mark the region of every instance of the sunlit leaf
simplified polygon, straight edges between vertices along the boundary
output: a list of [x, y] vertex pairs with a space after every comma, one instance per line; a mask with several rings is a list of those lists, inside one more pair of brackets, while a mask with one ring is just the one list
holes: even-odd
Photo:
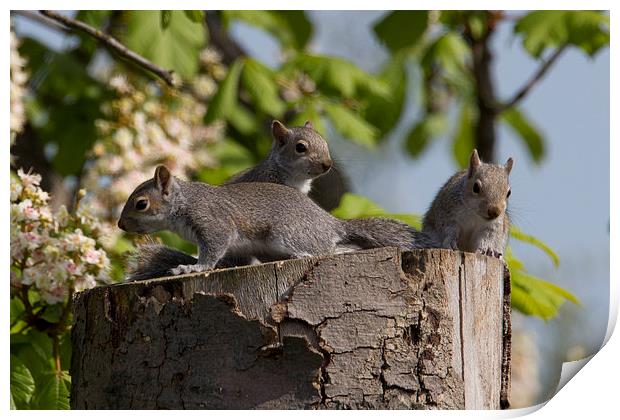
[[210, 123], [218, 119], [229, 117], [235, 109], [237, 102], [237, 98], [239, 79], [244, 63], [244, 59], [239, 59], [231, 66], [227, 75], [209, 105], [205, 118], [205, 122]]
[[34, 408], [39, 409], [67, 410], [70, 408], [69, 403], [69, 390], [70, 384], [66, 379], [66, 377], [61, 375], [60, 377], [55, 373], [51, 373], [48, 377], [46, 381], [36, 395], [33, 402]]
[[475, 110], [472, 104], [468, 101], [463, 101], [461, 107], [461, 112], [453, 139], [452, 148], [453, 156], [460, 168], [466, 168], [468, 165], [470, 155], [475, 146], [474, 120]]
[[343, 105], [331, 103], [325, 103], [324, 108], [332, 123], [337, 130], [345, 137], [350, 140], [363, 146], [372, 147], [376, 145], [378, 133], [377, 129], [355, 113]]
[[239, 20], [268, 32], [278, 39], [284, 47], [288, 47], [300, 49], [303, 48], [310, 38], [312, 31], [312, 25], [307, 19], [303, 11], [283, 11], [261, 10], [225, 10], [221, 12], [223, 19], [225, 25], [229, 25], [230, 21], [235, 20]]
[[189, 19], [183, 11], [170, 11], [170, 18], [167, 28], [163, 29], [161, 24], [162, 16], [158, 10], [130, 11], [126, 32], [122, 38], [129, 48], [164, 68], [173, 70], [184, 78], [192, 77], [197, 72], [199, 54], [206, 42], [206, 35], [204, 25], [196, 23]]
[[421, 228], [421, 218], [413, 214], [398, 214], [386, 212], [385, 210], [371, 200], [365, 197], [351, 193], [345, 193], [342, 197], [338, 207], [330, 212], [336, 217], [343, 219], [363, 218], [372, 217], [384, 217], [402, 221], [417, 229]]
[[286, 107], [284, 103], [280, 98], [278, 92], [278, 86], [276, 82], [272, 71], [258, 61], [251, 59], [247, 59], [243, 70], [242, 77], [243, 85], [250, 94], [254, 102], [260, 110], [273, 117], [280, 117], [284, 111]]
[[20, 359], [13, 355], [10, 355], [10, 388], [11, 400], [16, 409], [23, 409], [28, 408], [35, 391], [35, 382], [30, 371]]
[[589, 10], [580, 11], [574, 10], [541, 10], [528, 13], [518, 20], [514, 28], [514, 32], [522, 36], [524, 48], [533, 56], [539, 58], [547, 49], [561, 46], [567, 44], [578, 47], [588, 54], [593, 55], [604, 46], [609, 44], [609, 16], [602, 12]]
[[542, 241], [535, 237], [531, 235], [525, 233], [520, 229], [513, 225], [510, 229], [510, 233], [511, 237], [518, 240], [535, 246], [543, 251], [552, 259], [553, 263], [556, 267], [559, 266], [560, 259], [556, 252], [550, 247]]
[[531, 157], [536, 163], [540, 163], [545, 156], [546, 152], [546, 146], [543, 138], [534, 125], [528, 120], [526, 116], [517, 109], [513, 107], [504, 111], [501, 115], [502, 120], [522, 139], [529, 152]]

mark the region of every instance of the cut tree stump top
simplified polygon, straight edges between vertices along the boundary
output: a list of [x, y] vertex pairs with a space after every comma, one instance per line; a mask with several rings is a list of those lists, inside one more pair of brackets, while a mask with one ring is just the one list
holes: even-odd
[[503, 261], [490, 257], [446, 250], [422, 250], [400, 253], [396, 248], [382, 248], [332, 256], [294, 260], [95, 288], [75, 295], [74, 311], [71, 406], [77, 409], [118, 409], [189, 408], [237, 409], [260, 408], [409, 408], [498, 409], [505, 404], [509, 385], [509, 350], [510, 335], [509, 298]]

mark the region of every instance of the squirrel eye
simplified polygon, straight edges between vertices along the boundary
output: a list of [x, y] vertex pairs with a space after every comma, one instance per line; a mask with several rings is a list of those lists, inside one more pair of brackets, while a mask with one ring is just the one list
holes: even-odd
[[304, 143], [298, 142], [295, 147], [296, 151], [296, 152], [300, 153], [304, 153], [307, 151], [307, 147]]
[[507, 193], [506, 198], [510, 197], [511, 193], [511, 189], [509, 189]]
[[475, 194], [479, 194], [481, 190], [481, 186], [480, 181], [476, 181], [473, 186], [473, 191]]
[[136, 201], [135, 205], [135, 209], [139, 211], [143, 211], [147, 210], [149, 206], [149, 202], [148, 199], [140, 199]]

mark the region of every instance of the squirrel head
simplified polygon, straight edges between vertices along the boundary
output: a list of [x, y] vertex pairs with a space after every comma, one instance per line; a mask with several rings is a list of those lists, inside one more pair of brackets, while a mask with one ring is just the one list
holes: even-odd
[[501, 216], [505, 212], [507, 205], [507, 200], [511, 193], [509, 182], [509, 177], [513, 164], [513, 159], [509, 158], [504, 165], [500, 165], [484, 163], [480, 160], [477, 150], [475, 148], [470, 157], [469, 167], [466, 172], [466, 178], [464, 196], [465, 201], [470, 209], [476, 211], [481, 218], [488, 220], [493, 220]]
[[293, 174], [302, 179], [313, 179], [324, 174], [329, 171], [333, 164], [326, 141], [314, 130], [311, 122], [307, 121], [303, 127], [294, 127], [288, 128], [279, 121], [274, 120], [272, 124], [272, 133], [274, 141], [272, 148], [272, 153], [278, 164], [287, 170], [289, 174]]
[[118, 222], [118, 227], [124, 231], [144, 234], [166, 229], [169, 223], [169, 216], [171, 211], [174, 207], [172, 205], [178, 193], [179, 186], [177, 181], [166, 166], [160, 165], [155, 169], [155, 173], [153, 178], [141, 184], [132, 192], [124, 206]]

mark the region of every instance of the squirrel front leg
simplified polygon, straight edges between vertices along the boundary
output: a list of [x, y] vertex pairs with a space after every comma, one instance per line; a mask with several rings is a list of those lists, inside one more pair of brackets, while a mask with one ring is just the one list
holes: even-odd
[[504, 218], [483, 231], [480, 236], [478, 242], [477, 251], [486, 255], [502, 259], [504, 254], [508, 236], [509, 228], [509, 222], [507, 216], [504, 216]]
[[216, 265], [225, 255], [231, 243], [232, 234], [225, 228], [220, 230], [214, 230], [212, 234], [208, 236], [203, 234], [199, 236], [198, 243], [199, 252], [197, 264], [189, 265], [180, 265], [170, 271], [174, 275], [185, 274], [212, 270]]

